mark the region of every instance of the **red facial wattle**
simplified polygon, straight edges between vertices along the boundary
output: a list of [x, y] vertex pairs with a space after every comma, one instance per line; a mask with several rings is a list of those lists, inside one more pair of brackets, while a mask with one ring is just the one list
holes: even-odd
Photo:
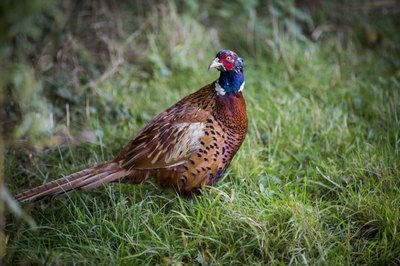
[[225, 55], [222, 55], [219, 62], [223, 64], [226, 71], [229, 71], [233, 69], [235, 65], [235, 57], [233, 55], [227, 54], [223, 54]]

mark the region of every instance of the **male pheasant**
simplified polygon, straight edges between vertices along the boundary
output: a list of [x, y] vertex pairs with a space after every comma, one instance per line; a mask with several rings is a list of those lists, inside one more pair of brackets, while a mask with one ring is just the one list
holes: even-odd
[[228, 50], [221, 50], [208, 68], [214, 68], [220, 71], [219, 79], [207, 85], [196, 92], [187, 96], [157, 116], [146, 126], [137, 135], [113, 160], [97, 165], [29, 190], [16, 196], [18, 201], [32, 201], [69, 192], [73, 190], [85, 190], [95, 188], [103, 184], [113, 182], [121, 182], [135, 184], [141, 184], [153, 176], [161, 186], [173, 188], [182, 195], [196, 194], [202, 187], [215, 183], [225, 171], [244, 140], [246, 135], [248, 126], [245, 103], [242, 93], [244, 86], [243, 59], [233, 52]]

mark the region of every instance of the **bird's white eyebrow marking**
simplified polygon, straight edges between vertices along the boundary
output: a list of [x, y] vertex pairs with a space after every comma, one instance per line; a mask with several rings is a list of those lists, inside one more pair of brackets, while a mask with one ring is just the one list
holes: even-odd
[[215, 83], [215, 91], [216, 91], [218, 95], [225, 95], [226, 93], [226, 91], [219, 85], [219, 81], [217, 80]]

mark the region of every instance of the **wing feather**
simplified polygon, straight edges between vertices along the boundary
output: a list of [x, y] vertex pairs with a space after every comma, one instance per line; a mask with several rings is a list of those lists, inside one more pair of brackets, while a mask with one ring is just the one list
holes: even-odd
[[[162, 113], [158, 116], [143, 129], [134, 140], [129, 143], [116, 159], [124, 169], [156, 169], [174, 167], [186, 163], [189, 157], [200, 148], [200, 138], [204, 135], [205, 121], [211, 114], [203, 109], [188, 107], [186, 108], [181, 108], [179, 113], [173, 114], [168, 110]], [[171, 120], [172, 116], [175, 119]]]

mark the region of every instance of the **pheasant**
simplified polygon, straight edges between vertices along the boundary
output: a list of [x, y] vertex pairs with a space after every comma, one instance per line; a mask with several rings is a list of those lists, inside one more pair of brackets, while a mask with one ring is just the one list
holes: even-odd
[[86, 190], [95, 188], [103, 184], [114, 182], [134, 184], [140, 184], [153, 177], [160, 186], [176, 190], [180, 195], [187, 196], [199, 193], [204, 186], [211, 185], [218, 181], [225, 171], [244, 140], [246, 135], [248, 126], [245, 102], [242, 93], [245, 84], [243, 71], [244, 65], [243, 59], [230, 50], [221, 50], [208, 67], [217, 69], [220, 73], [219, 79], [205, 86], [199, 90], [187, 96], [157, 116], [139, 132], [137, 136], [129, 143], [122, 150], [114, 159], [80, 171], [24, 192], [16, 196], [17, 201], [34, 201], [76, 190]]

